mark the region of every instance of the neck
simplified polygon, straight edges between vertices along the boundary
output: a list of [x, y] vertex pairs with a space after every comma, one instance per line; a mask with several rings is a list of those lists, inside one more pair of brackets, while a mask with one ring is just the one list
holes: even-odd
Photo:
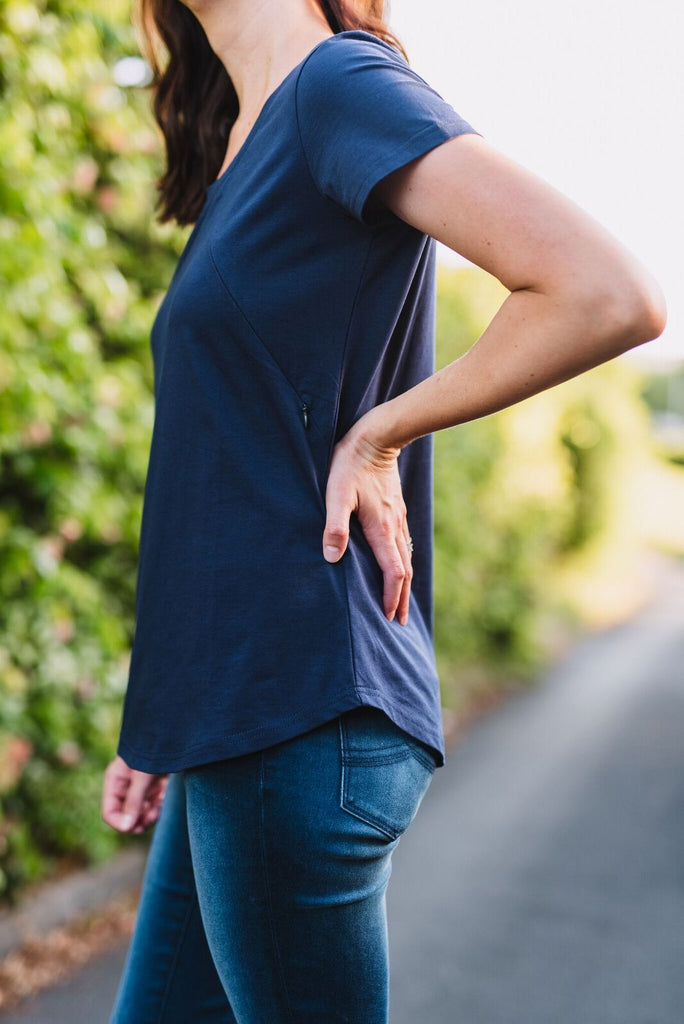
[[241, 120], [251, 121], [256, 117], [265, 100], [291, 70], [322, 40], [333, 34], [322, 10], [316, 0], [183, 0], [202, 26], [212, 49], [226, 68], [237, 94]]

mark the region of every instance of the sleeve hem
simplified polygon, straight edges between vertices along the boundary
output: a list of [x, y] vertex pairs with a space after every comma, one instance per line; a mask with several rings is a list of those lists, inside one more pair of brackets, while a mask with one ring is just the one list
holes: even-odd
[[350, 210], [361, 223], [369, 223], [363, 212], [370, 193], [375, 185], [386, 176], [444, 142], [464, 134], [481, 134], [463, 120], [460, 124], [447, 127], [430, 123], [410, 138], [400, 147], [393, 150], [371, 166], [353, 198]]

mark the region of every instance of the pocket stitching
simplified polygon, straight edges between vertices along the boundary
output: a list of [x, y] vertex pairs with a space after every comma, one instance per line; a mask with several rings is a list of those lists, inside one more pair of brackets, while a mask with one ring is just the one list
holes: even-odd
[[434, 761], [427, 753], [417, 746], [412, 746], [410, 753], [425, 767], [433, 774], [436, 770], [436, 766]]
[[338, 721], [341, 756], [340, 808], [346, 813], [376, 829], [384, 837], [394, 841], [399, 833], [394, 833], [387, 827], [374, 820], [371, 814], [365, 817], [353, 808], [348, 798], [348, 767], [353, 763], [359, 763], [349, 758], [348, 742], [344, 720], [341, 716]]
[[402, 833], [402, 827], [395, 829], [386, 821], [377, 818], [364, 808], [363, 811], [356, 809], [348, 793], [349, 781], [349, 768], [356, 766], [386, 765], [408, 760], [411, 756], [417, 761], [432, 775], [436, 767], [433, 760], [416, 744], [407, 736], [402, 744], [396, 744], [383, 755], [373, 753], [373, 747], [367, 752], [349, 747], [349, 741], [344, 718], [339, 718], [339, 733], [341, 753], [341, 769], [340, 806], [342, 810], [379, 831], [383, 836], [395, 841]]
[[[345, 764], [390, 764], [403, 760], [408, 756], [412, 756], [433, 774], [437, 766], [434, 761], [426, 751], [408, 735], [399, 743], [395, 744], [391, 747], [359, 749], [350, 746], [345, 723], [340, 720], [340, 727], [342, 746], [342, 754]], [[380, 751], [374, 755], [374, 750]]]
[[370, 751], [367, 755], [361, 751], [353, 751], [343, 755], [344, 764], [349, 766], [354, 765], [368, 766], [377, 765], [383, 765], [399, 763], [408, 759], [411, 755], [411, 751], [404, 749], [394, 755], [390, 750], [385, 754], [373, 755]]
[[343, 762], [342, 769], [342, 789], [341, 806], [342, 810], [369, 825], [377, 829], [383, 836], [388, 837], [392, 840], [396, 839], [400, 833], [400, 830], [392, 829], [387, 822], [382, 822], [366, 810], [360, 811], [355, 808], [348, 794], [348, 788], [349, 774], [347, 770], [351, 765], [347, 762]]

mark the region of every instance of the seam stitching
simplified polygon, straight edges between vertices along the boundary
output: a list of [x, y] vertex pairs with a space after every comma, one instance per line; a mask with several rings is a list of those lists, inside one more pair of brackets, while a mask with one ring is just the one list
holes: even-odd
[[340, 737], [341, 765], [340, 808], [346, 813], [377, 830], [386, 838], [394, 840], [399, 836], [387, 822], [382, 822], [366, 811], [361, 812], [354, 808], [349, 796], [349, 770], [351, 763], [348, 758], [349, 741], [345, 720], [341, 715], [339, 721]]
[[195, 892], [191, 897], [190, 904], [183, 922], [179, 939], [169, 971], [166, 986], [162, 998], [160, 1006], [160, 1014], [158, 1020], [161, 1022], [170, 994], [174, 974], [187, 934], [189, 924], [192, 913], [198, 900], [197, 894]]
[[[295, 117], [300, 145], [304, 158], [304, 162], [311, 180], [318, 194], [328, 202], [335, 202], [321, 191], [312, 172], [305, 145], [302, 137], [299, 113], [298, 96], [299, 82], [305, 67], [317, 51], [317, 46], [307, 57], [300, 67], [295, 79], [294, 96]], [[387, 50], [390, 55], [400, 59], [401, 63], [413, 71], [412, 67], [405, 62], [397, 50], [383, 40], [371, 33], [356, 29], [345, 31], [364, 34], [366, 40], [379, 44]], [[343, 33], [335, 33], [336, 37]], [[350, 211], [344, 210], [349, 216]]]
[[[315, 47], [313, 51], [308, 55], [300, 67], [295, 79], [294, 90], [294, 98], [295, 118], [300, 146], [304, 158], [304, 162], [311, 181], [319, 195], [328, 202], [335, 202], [321, 191], [312, 172], [301, 131], [298, 101], [298, 96], [299, 82], [305, 67], [317, 51], [319, 47]], [[362, 30], [345, 30], [348, 32], [362, 32], [365, 36], [369, 36], [371, 40], [380, 43], [388, 49], [395, 53], [397, 52], [385, 42], [371, 33], [367, 33]], [[346, 33], [335, 33], [335, 36], [329, 38], [339, 37], [339, 36]], [[352, 216], [346, 210], [347, 215]], [[344, 210], [344, 206], [339, 208]]]
[[[360, 701], [360, 696], [357, 684], [357, 672], [356, 655], [351, 616], [348, 574], [349, 559], [342, 556], [343, 578], [347, 616], [347, 624], [352, 674], [352, 683], [356, 696]], [[373, 232], [369, 239], [368, 247], [361, 268], [353, 301], [351, 307], [340, 360], [340, 371], [344, 365], [345, 359], [362, 284], [376, 237]], [[341, 385], [337, 390], [334, 414], [333, 418], [334, 428], [331, 434], [326, 462], [326, 472], [328, 474], [339, 423], [339, 413], [342, 389]]]
[[288, 1019], [293, 1024], [294, 1018], [289, 996], [274, 920], [272, 895], [268, 869], [268, 860], [266, 848], [265, 821], [265, 799], [264, 795], [265, 781], [265, 756], [262, 750], [260, 758], [259, 795], [260, 803], [260, 830], [262, 866], [267, 899], [271, 937], [278, 967], [278, 971], [287, 1009]]
[[[239, 315], [259, 343], [267, 358], [283, 379], [300, 403], [304, 402], [304, 397], [286, 373], [278, 360], [256, 329], [243, 308], [227, 284], [215, 257], [213, 237], [209, 241], [209, 252], [212, 265], [223, 289]], [[325, 442], [330, 441], [316, 422], [316, 415], [310, 415], [310, 423], [318, 434]], [[313, 402], [311, 410], [313, 413]]]
[[[461, 130], [455, 134], [435, 122], [431, 122], [407, 138], [402, 142], [401, 146], [392, 152], [391, 166], [385, 171], [385, 156], [374, 162], [367, 171], [366, 175], [354, 196], [353, 202], [354, 208], [358, 209], [358, 200], [368, 188], [369, 184], [373, 185], [394, 171], [423, 155], [429, 150], [414, 154], [413, 149], [414, 145], [423, 141], [424, 136], [431, 142], [433, 137], [436, 141], [433, 149], [441, 143], [466, 133]], [[375, 180], [379, 170], [384, 172]], [[360, 217], [363, 208], [357, 210]]]

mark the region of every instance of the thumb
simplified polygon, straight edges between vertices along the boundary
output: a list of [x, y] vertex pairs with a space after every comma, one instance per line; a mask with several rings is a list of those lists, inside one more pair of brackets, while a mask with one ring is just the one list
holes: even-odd
[[128, 831], [135, 825], [142, 811], [144, 801], [150, 781], [150, 775], [146, 773], [133, 771], [122, 808], [120, 823], [122, 829]]
[[334, 563], [340, 559], [347, 547], [349, 535], [349, 512], [342, 508], [328, 509], [326, 524], [323, 536], [323, 551], [326, 561]]

